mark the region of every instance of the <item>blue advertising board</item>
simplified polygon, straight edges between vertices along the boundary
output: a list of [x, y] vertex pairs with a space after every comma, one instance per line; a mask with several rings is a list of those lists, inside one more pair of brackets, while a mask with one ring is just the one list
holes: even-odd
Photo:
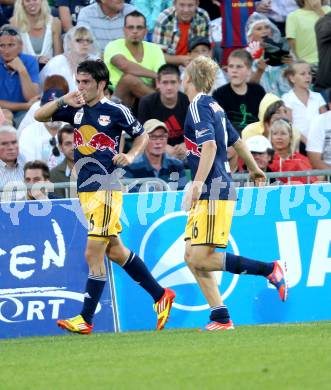
[[[86, 240], [86, 231], [85, 220], [77, 200], [53, 200], [55, 201], [0, 203], [0, 338], [23, 336], [64, 334], [56, 325], [56, 319], [71, 317], [80, 313], [88, 270], [84, 256]], [[115, 331], [114, 317], [110, 285], [108, 281], [96, 313], [95, 331]]]
[[[275, 289], [262, 277], [221, 273], [215, 273], [222, 294], [235, 324], [251, 324], [324, 320], [331, 319], [331, 210], [331, 184], [290, 186], [239, 189], [237, 203], [229, 242], [228, 251], [258, 260], [271, 261], [278, 259], [287, 262], [289, 287], [290, 285], [289, 299], [285, 304], [281, 302]], [[123, 230], [122, 237], [124, 243], [142, 257], [156, 279], [164, 286], [173, 288], [177, 295], [167, 328], [202, 327], [208, 320], [209, 308], [184, 260], [184, 230], [186, 222], [186, 214], [180, 209], [183, 193], [167, 192], [169, 193], [131, 194], [124, 197], [124, 205], [122, 219]], [[133, 283], [119, 267], [114, 267], [114, 278], [120, 331], [155, 329], [156, 316], [152, 309], [152, 300], [139, 286]]]

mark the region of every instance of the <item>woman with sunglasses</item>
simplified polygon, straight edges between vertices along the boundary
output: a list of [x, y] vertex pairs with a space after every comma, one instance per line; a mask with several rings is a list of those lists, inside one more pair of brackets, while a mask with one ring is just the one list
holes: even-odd
[[15, 4], [13, 17], [9, 20], [11, 24], [20, 30], [20, 34], [23, 42], [23, 53], [35, 56], [38, 60], [40, 69], [55, 55], [62, 53], [61, 24], [60, 20], [56, 17], [52, 17], [47, 0], [16, 0]]
[[88, 27], [82, 26], [75, 26], [66, 33], [64, 37], [64, 53], [56, 56], [50, 60], [42, 70], [40, 76], [42, 85], [47, 76], [57, 74], [63, 76], [68, 83], [70, 92], [76, 90], [76, 83], [75, 74], [78, 64], [83, 61], [89, 59], [98, 59], [98, 49], [92, 34]]

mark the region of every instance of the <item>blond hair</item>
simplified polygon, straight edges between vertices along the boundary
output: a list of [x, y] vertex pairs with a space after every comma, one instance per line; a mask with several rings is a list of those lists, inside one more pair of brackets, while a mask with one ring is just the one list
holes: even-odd
[[311, 65], [307, 62], [303, 60], [298, 60], [288, 65], [286, 69], [284, 70], [283, 75], [288, 81], [291, 87], [294, 87], [294, 85], [292, 81], [291, 82], [290, 77], [294, 76], [297, 72], [297, 65], [307, 65], [311, 70]]
[[202, 56], [198, 56], [190, 62], [185, 71], [188, 78], [194, 86], [197, 92], [209, 93], [215, 81], [216, 77], [219, 67], [217, 63], [208, 57]]
[[[31, 26], [28, 17], [27, 13], [23, 4], [23, 0], [16, 0], [15, 3], [13, 17], [13, 24], [18, 28], [19, 28], [21, 32], [28, 32], [31, 30]], [[37, 22], [33, 27], [40, 28], [45, 27], [51, 19], [51, 12], [47, 0], [41, 0], [41, 4], [40, 15]]]
[[289, 151], [292, 156], [295, 151], [295, 144], [293, 136], [293, 132], [292, 125], [286, 120], [282, 119], [278, 119], [273, 122], [269, 130], [270, 134], [270, 139], [271, 141], [272, 132], [277, 129], [286, 129], [289, 135], [290, 141], [289, 147]]

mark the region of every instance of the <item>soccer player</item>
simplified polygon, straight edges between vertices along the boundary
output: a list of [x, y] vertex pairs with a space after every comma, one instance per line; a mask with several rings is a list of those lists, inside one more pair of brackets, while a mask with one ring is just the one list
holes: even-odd
[[223, 110], [213, 98], [207, 95], [212, 87], [219, 66], [209, 58], [200, 56], [195, 59], [187, 66], [183, 83], [184, 89], [190, 100], [190, 104], [184, 127], [184, 137], [188, 153], [188, 162], [191, 170], [193, 181], [183, 200], [183, 207], [189, 212], [185, 235], [186, 242], [185, 259], [200, 287], [211, 308], [210, 321], [206, 326], [205, 330], [223, 330], [234, 329], [228, 310], [224, 304], [212, 271], [226, 271], [237, 274], [251, 274], [264, 276], [276, 287], [282, 301], [287, 300], [287, 285], [283, 268], [278, 260], [270, 263], [253, 260], [226, 252], [215, 252], [216, 247], [226, 248], [228, 240], [236, 197], [227, 158], [227, 147], [232, 145], [245, 162], [250, 172], [250, 176], [257, 185], [265, 182], [265, 174], [259, 169], [247, 147], [229, 121]]
[[[150, 273], [144, 263], [139, 257], [124, 246], [120, 239], [119, 234], [121, 230], [120, 217], [122, 205], [122, 195], [118, 178], [118, 170], [115, 166], [125, 166], [131, 163], [137, 155], [143, 150], [148, 137], [140, 123], [132, 115], [129, 109], [122, 105], [113, 103], [104, 96], [104, 90], [109, 82], [109, 73], [105, 64], [99, 60], [95, 61], [87, 60], [78, 65], [76, 78], [78, 91], [71, 92], [58, 99], [43, 105], [35, 114], [35, 119], [39, 121], [47, 121], [51, 120], [68, 122], [74, 126], [75, 168], [78, 176], [77, 187], [80, 203], [89, 224], [87, 244], [85, 254], [89, 270], [83, 307], [81, 313], [75, 317], [56, 321], [60, 327], [76, 333], [87, 334], [91, 332], [93, 328], [92, 319], [106, 282], [106, 270], [104, 262], [105, 253], [113, 261], [120, 265], [127, 273], [135, 281], [151, 295], [155, 302], [154, 308], [157, 314], [157, 329], [162, 330], [167, 320], [175, 294], [172, 290], [160, 286]], [[119, 153], [119, 140], [123, 129], [135, 139], [131, 149], [127, 154]]]

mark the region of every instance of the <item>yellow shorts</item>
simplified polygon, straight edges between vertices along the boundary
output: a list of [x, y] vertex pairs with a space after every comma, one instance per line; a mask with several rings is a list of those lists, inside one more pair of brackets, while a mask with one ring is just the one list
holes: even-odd
[[227, 246], [232, 220], [235, 202], [236, 201], [224, 200], [199, 200], [191, 210], [189, 213], [185, 231], [185, 240], [191, 239], [191, 245], [208, 245], [224, 248]]
[[120, 221], [120, 217], [122, 206], [122, 191], [97, 191], [95, 192], [82, 192], [78, 194], [81, 206], [88, 223], [88, 238], [100, 241], [108, 241], [110, 236], [118, 236], [122, 229]]

